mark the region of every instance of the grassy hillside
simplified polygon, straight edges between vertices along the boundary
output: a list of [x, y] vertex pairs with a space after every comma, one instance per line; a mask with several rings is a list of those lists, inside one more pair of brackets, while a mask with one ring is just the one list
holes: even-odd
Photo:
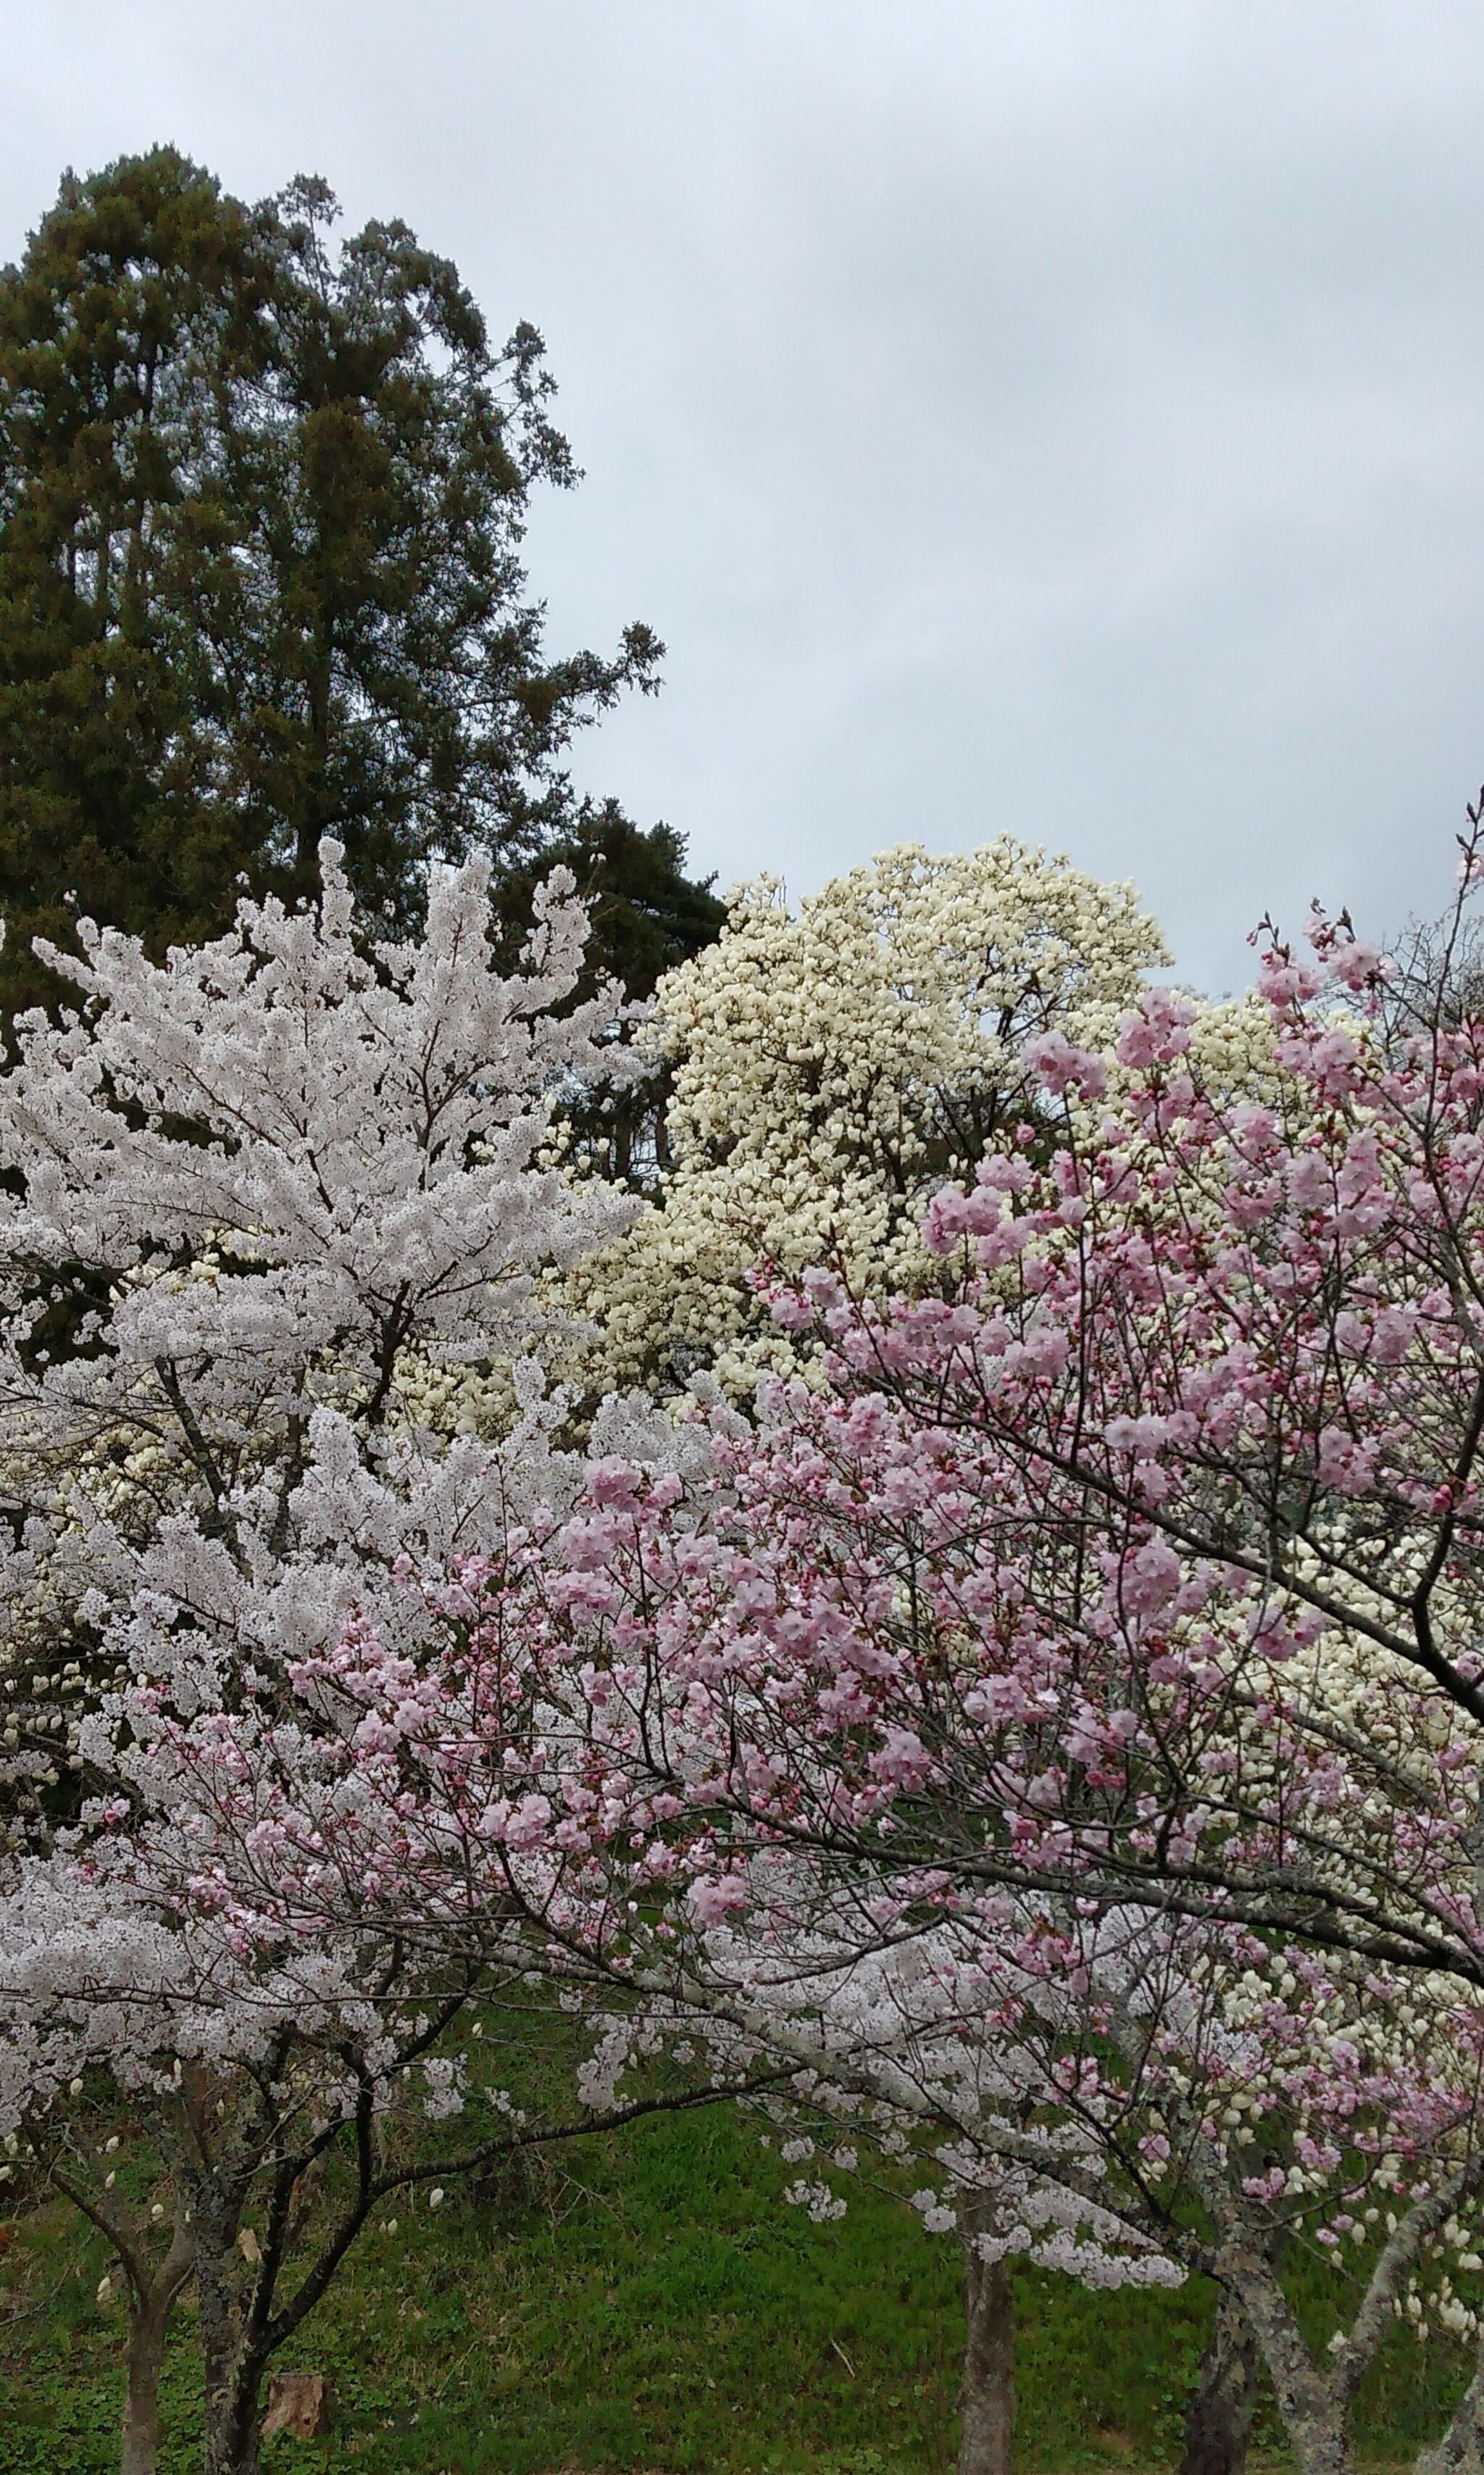
[[[959, 2327], [954, 2250], [893, 2202], [864, 2193], [843, 2221], [816, 2227], [776, 2200], [785, 2173], [726, 2116], [694, 2116], [642, 2124], [618, 2144], [582, 2143], [503, 2191], [462, 2199], [437, 2216], [401, 2204], [397, 2234], [375, 2230], [291, 2359], [332, 2375], [339, 2418], [330, 2443], [275, 2442], [265, 2455], [272, 2475], [327, 2464], [364, 2475], [530, 2475], [555, 2468], [716, 2470], [716, 2475], [933, 2475], [952, 2463]], [[1088, 2295], [1055, 2278], [1026, 2275], [1022, 2281], [1021, 2459], [1026, 2471], [1168, 2464], [1209, 2311], [1208, 2293]], [[118, 2311], [93, 2301], [107, 2255], [60, 2213], [16, 2228], [0, 2304], [0, 2475], [108, 2475], [116, 2463]], [[1457, 2384], [1458, 2364], [1399, 2340], [1370, 2383], [1363, 2420], [1367, 2454], [1398, 2459], [1435, 2426], [1441, 2396]], [[182, 2316], [169, 2378], [169, 2475], [198, 2465], [199, 2413], [188, 2316]]]

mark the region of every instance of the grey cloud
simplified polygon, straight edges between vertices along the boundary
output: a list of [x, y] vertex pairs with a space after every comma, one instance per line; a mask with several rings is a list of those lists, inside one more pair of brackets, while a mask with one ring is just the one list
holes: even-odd
[[1294, 919], [1316, 891], [1386, 923], [1441, 894], [1461, 801], [1484, 772], [1478, 575], [1484, 562], [1484, 180], [1475, 135], [1484, 99], [1484, 22], [1473, 6], [1129, 0], [507, 0], [492, 8], [428, 0], [415, 17], [375, 0], [202, 12], [170, 0], [37, 12], [11, 0], [0, 222], [7, 256], [49, 197], [58, 172], [168, 135], [255, 194], [304, 166], [325, 170], [353, 216], [399, 211], [457, 258], [496, 325], [530, 315], [546, 329], [587, 484], [536, 523], [531, 556], [560, 640], [648, 617], [671, 644], [667, 694], [588, 736], [578, 776], [680, 826], [723, 879], [769, 866], [799, 889], [907, 835], [948, 848], [1007, 826], [1143, 886], [1193, 977], [1229, 984], [1246, 970], [1245, 927], [1269, 904]]

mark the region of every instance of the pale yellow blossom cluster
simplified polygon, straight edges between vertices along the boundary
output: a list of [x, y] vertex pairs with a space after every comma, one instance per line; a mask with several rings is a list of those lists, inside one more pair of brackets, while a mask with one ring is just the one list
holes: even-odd
[[669, 1155], [657, 1198], [633, 1229], [585, 1266], [572, 1301], [601, 1327], [593, 1371], [596, 1385], [678, 1384], [703, 1364], [737, 1393], [793, 1357], [748, 1287], [748, 1271], [769, 1262], [789, 1276], [824, 1260], [839, 1263], [853, 1284], [892, 1290], [931, 1277], [916, 1229], [926, 1195], [946, 1178], [966, 1176], [986, 1148], [1013, 1140], [1026, 1106], [1025, 1041], [1052, 1027], [1085, 1044], [1104, 1046], [1150, 970], [1168, 961], [1158, 930], [1128, 885], [1101, 883], [1058, 859], [1005, 837], [965, 854], [939, 856], [907, 844], [841, 876], [791, 909], [775, 880], [761, 880], [735, 894], [721, 940], [662, 981], [645, 1037], [673, 1076], [666, 1126]]

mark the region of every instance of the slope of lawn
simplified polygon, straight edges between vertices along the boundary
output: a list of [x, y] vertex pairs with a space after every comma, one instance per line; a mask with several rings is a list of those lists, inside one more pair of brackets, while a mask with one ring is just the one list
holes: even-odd
[[[652, 2120], [614, 2143], [583, 2142], [498, 2189], [453, 2198], [438, 2215], [401, 2203], [397, 2233], [375, 2229], [289, 2359], [331, 2376], [338, 2419], [330, 2441], [270, 2443], [267, 2475], [327, 2465], [365, 2475], [537, 2475], [547, 2469], [774, 2471], [774, 2475], [925, 2475], [952, 2464], [958, 2311], [954, 2249], [893, 2200], [864, 2192], [843, 2220], [816, 2226], [777, 2199], [788, 2173], [731, 2118], [711, 2115]], [[1085, 2293], [1052, 2276], [1021, 2277], [1020, 2454], [1027, 2473], [1123, 2465], [1142, 2470], [1170, 2464], [1210, 2304], [1208, 2291]], [[0, 2301], [0, 2475], [107, 2475], [115, 2464], [120, 2313], [93, 2300], [108, 2256], [69, 2217], [49, 2213], [13, 2229]], [[1457, 2359], [1399, 2339], [1370, 2383], [1362, 2423], [1366, 2455], [1399, 2460], [1436, 2425], [1440, 2401], [1458, 2382]], [[200, 2419], [189, 2312], [180, 2315], [168, 2379], [167, 2475], [199, 2465]]]

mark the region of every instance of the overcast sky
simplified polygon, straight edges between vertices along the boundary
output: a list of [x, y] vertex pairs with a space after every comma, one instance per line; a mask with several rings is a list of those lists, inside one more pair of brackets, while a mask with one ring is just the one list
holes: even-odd
[[1484, 771], [1484, 11], [1465, 0], [0, 0], [0, 261], [16, 256], [61, 172], [170, 139], [255, 198], [304, 169], [326, 174], [353, 221], [397, 213], [456, 262], [500, 333], [524, 316], [544, 329], [585, 485], [533, 526], [530, 565], [560, 649], [645, 618], [669, 644], [664, 696], [614, 717], [581, 746], [578, 778], [687, 833], [694, 862], [726, 881], [769, 868], [799, 892], [897, 840], [960, 848], [1008, 829], [1142, 887], [1191, 978], [1217, 987], [1246, 976], [1245, 929], [1269, 905], [1295, 923], [1316, 892], [1383, 926], [1443, 896], [1463, 804]]

